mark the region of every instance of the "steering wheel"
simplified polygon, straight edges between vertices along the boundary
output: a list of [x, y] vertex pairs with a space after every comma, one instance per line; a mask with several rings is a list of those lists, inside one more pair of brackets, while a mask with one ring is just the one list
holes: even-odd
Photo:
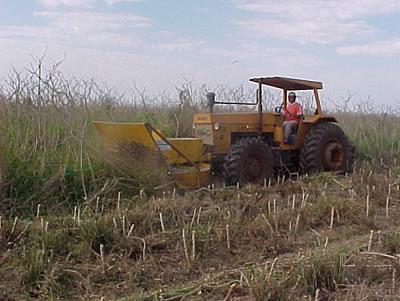
[[282, 112], [283, 105], [282, 105], [275, 107], [274, 112], [275, 110], [275, 113], [281, 114]]

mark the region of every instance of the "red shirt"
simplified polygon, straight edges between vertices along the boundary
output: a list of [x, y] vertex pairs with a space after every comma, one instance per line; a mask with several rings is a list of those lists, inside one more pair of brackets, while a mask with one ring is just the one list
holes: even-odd
[[299, 117], [297, 117], [297, 115], [301, 115], [303, 114], [303, 110], [301, 105], [299, 103], [293, 102], [295, 103], [290, 103], [288, 104], [286, 109], [284, 109], [283, 114], [285, 118], [286, 121], [299, 121], [302, 119]]

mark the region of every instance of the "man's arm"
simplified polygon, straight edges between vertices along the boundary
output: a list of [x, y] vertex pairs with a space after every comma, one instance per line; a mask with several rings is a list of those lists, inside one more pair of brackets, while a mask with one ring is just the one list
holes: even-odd
[[292, 117], [301, 118], [304, 116], [302, 112], [299, 114], [300, 113], [294, 114], [293, 114], [287, 111], [284, 111], [284, 116], [288, 116]]
[[296, 115], [295, 117], [299, 118], [303, 118], [304, 116], [303, 109], [301, 105], [299, 104], [296, 111]]

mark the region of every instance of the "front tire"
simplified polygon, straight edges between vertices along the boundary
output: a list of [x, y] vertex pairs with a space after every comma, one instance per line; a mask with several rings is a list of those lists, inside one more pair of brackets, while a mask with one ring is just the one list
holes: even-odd
[[270, 146], [261, 140], [255, 137], [247, 137], [241, 139], [231, 146], [230, 152], [228, 154], [225, 158], [223, 168], [223, 176], [226, 185], [230, 186], [235, 185], [238, 183], [245, 184], [250, 183], [257, 184], [262, 183], [265, 179], [269, 179], [273, 176], [274, 158], [273, 152]]
[[300, 163], [302, 170], [306, 173], [312, 173], [326, 171], [338, 172], [342, 173], [351, 172], [354, 161], [354, 157], [355, 147], [350, 142], [340, 127], [333, 123], [323, 123], [315, 125], [305, 137], [300, 150]]

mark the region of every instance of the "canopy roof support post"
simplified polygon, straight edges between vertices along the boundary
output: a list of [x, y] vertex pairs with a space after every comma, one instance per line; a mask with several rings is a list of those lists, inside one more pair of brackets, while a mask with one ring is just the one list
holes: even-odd
[[259, 116], [258, 121], [259, 125], [258, 130], [259, 130], [259, 134], [261, 134], [263, 130], [263, 120], [262, 116], [263, 112], [262, 103], [262, 83], [259, 83], [258, 94], [258, 112]]
[[322, 115], [320, 100], [319, 96], [318, 91], [317, 89], [313, 89], [314, 93], [314, 95], [317, 107], [315, 114], [316, 115]]
[[285, 88], [283, 91], [283, 99], [282, 104], [284, 109], [288, 108], [287, 107], [287, 91]]

